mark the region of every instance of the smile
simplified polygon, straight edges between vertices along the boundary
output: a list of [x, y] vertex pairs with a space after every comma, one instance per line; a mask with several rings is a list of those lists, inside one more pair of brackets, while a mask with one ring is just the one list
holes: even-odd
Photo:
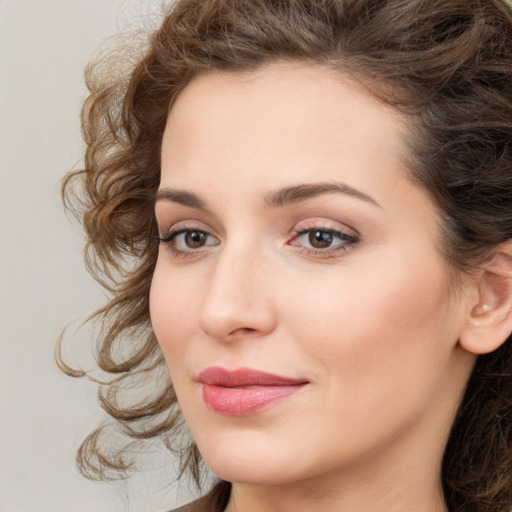
[[211, 367], [200, 373], [197, 379], [202, 385], [202, 396], [207, 406], [216, 413], [229, 416], [243, 416], [257, 413], [265, 410], [300, 390], [310, 382], [306, 380], [284, 377], [255, 370], [247, 369], [229, 370], [218, 367]]

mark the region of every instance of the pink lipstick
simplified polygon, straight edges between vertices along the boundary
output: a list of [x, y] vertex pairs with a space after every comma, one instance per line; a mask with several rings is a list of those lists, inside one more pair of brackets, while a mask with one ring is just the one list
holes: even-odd
[[284, 377], [260, 371], [245, 368], [234, 370], [229, 370], [218, 367], [211, 367], [201, 372], [197, 377], [197, 381], [202, 384], [202, 393], [203, 399], [209, 408], [219, 414], [231, 416], [241, 416], [253, 414], [264, 410], [296, 392], [309, 383], [307, 380]]

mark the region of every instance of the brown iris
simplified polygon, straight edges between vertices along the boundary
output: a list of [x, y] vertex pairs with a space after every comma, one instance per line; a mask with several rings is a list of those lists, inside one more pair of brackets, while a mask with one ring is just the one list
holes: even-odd
[[309, 242], [311, 246], [317, 249], [327, 248], [332, 245], [333, 238], [333, 234], [331, 232], [319, 230], [315, 230], [310, 232], [308, 238]]
[[207, 235], [205, 233], [198, 231], [190, 231], [185, 234], [185, 242], [187, 246], [192, 249], [199, 248], [205, 245]]

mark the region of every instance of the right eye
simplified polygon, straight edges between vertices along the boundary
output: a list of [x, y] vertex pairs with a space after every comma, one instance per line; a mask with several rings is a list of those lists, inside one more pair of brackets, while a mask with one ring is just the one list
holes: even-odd
[[213, 246], [218, 245], [219, 241], [205, 230], [191, 228], [189, 229], [179, 228], [170, 231], [167, 235], [158, 238], [160, 243], [168, 245], [175, 254], [182, 254], [193, 253], [193, 252], [208, 246]]

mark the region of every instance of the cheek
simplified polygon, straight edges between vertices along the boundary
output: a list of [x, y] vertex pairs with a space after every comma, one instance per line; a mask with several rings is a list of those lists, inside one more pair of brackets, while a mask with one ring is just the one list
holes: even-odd
[[456, 337], [453, 320], [449, 313], [449, 300], [444, 287], [445, 278], [441, 266], [432, 265], [433, 258], [428, 266], [422, 267], [399, 260], [395, 261], [389, 260], [379, 268], [374, 265], [366, 265], [359, 270], [355, 268], [334, 274], [320, 286], [318, 281], [305, 285], [299, 295], [297, 290], [291, 291], [284, 301], [293, 309], [288, 326], [291, 337], [302, 340], [302, 349], [318, 360], [318, 364], [330, 370], [330, 375], [344, 375], [347, 380], [374, 382], [405, 379], [407, 375], [419, 374], [431, 372], [431, 364], [439, 364], [448, 359]]
[[195, 303], [199, 295], [189, 281], [180, 282], [180, 274], [175, 272], [171, 273], [166, 267], [158, 262], [153, 276], [150, 293], [150, 316], [154, 331], [170, 370], [172, 371], [172, 366], [179, 365], [185, 355], [186, 347], [185, 340], [189, 337], [194, 324], [196, 307]]
[[[400, 265], [389, 266], [386, 273], [369, 268], [363, 273], [340, 274], [338, 279], [334, 275], [318, 289], [318, 281], [302, 287], [302, 293], [290, 291], [286, 303], [292, 312], [287, 323], [287, 337], [295, 340], [299, 350], [298, 360], [307, 361], [321, 396], [310, 416], [315, 418], [312, 430], [326, 433], [325, 437], [330, 440], [333, 453], [338, 449], [349, 454], [353, 448], [345, 446], [343, 439], [351, 438], [354, 451], [365, 445], [369, 450], [373, 445], [384, 446], [394, 434], [410, 427], [439, 407], [449, 409], [451, 404], [443, 405], [452, 396], [448, 392], [453, 375], [452, 352], [457, 339], [448, 306], [449, 300], [444, 291], [444, 276], [433, 269], [426, 273]], [[336, 446], [332, 445], [332, 439], [338, 439]]]

